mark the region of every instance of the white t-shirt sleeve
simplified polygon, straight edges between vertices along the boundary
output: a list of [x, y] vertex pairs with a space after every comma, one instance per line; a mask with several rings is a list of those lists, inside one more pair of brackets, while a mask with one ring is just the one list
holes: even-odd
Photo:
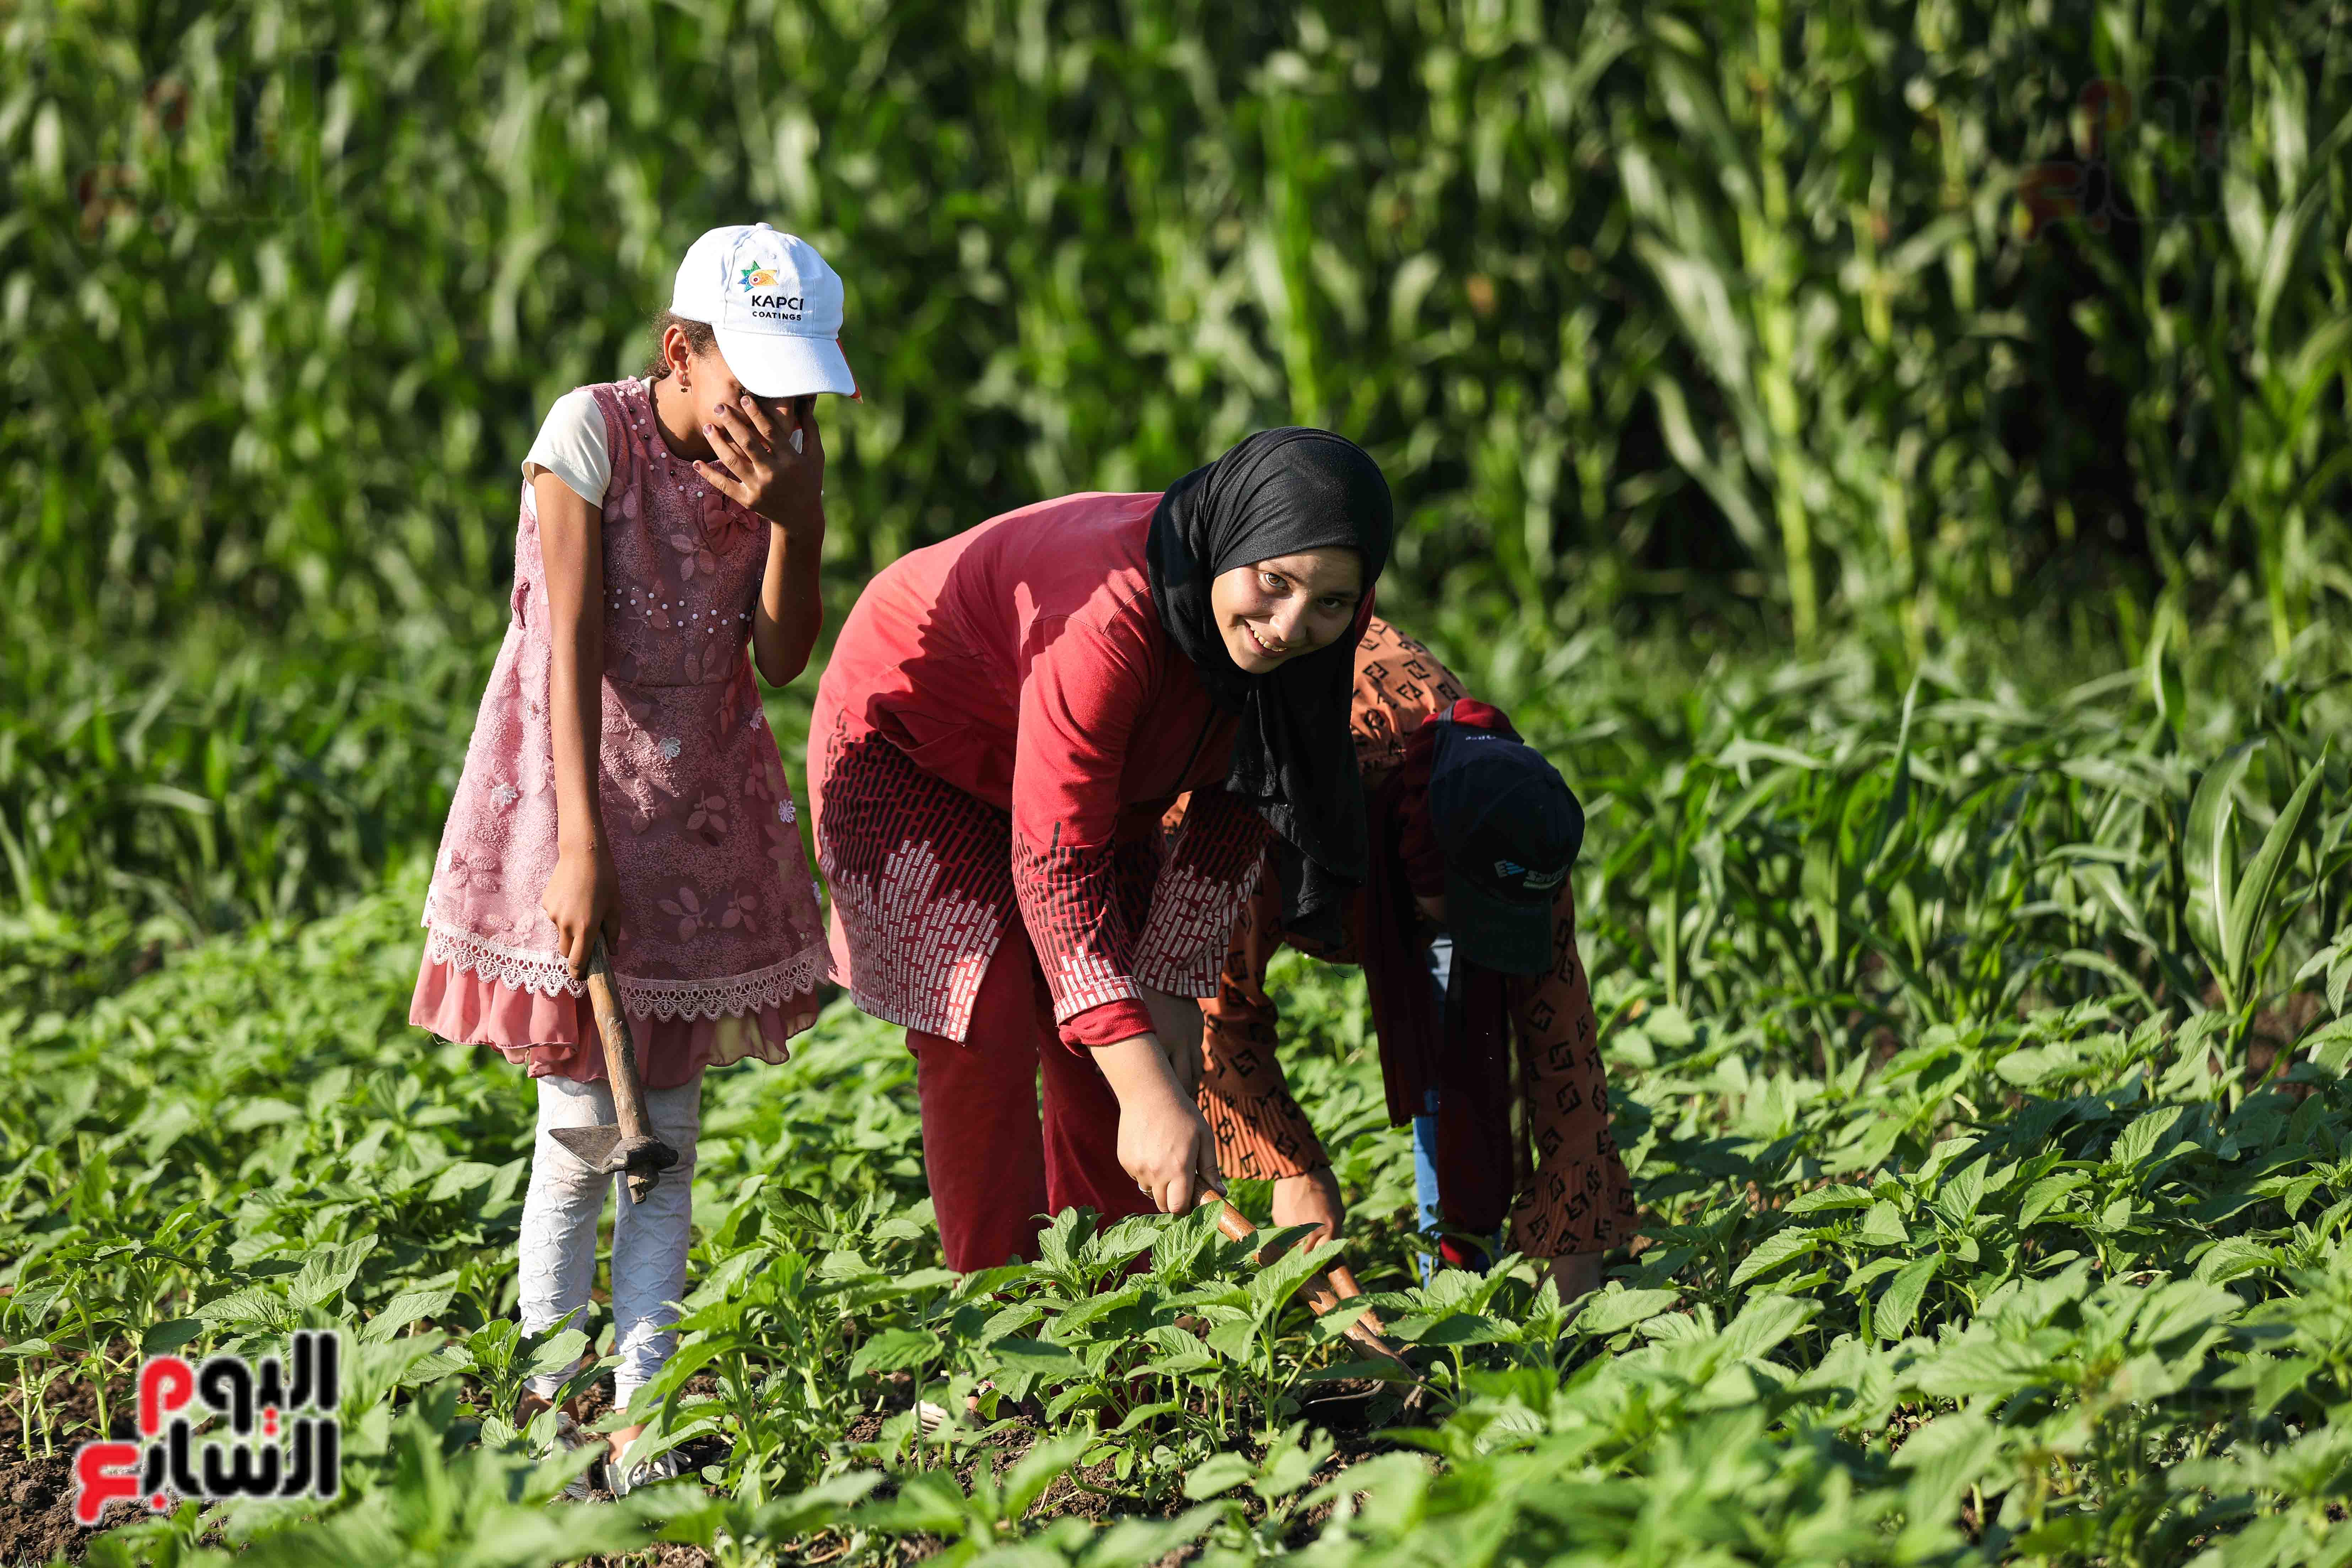
[[551, 407], [521, 466], [527, 485], [533, 479], [535, 467], [552, 472], [591, 505], [601, 507], [612, 476], [604, 416], [591, 391], [583, 386], [562, 395]]

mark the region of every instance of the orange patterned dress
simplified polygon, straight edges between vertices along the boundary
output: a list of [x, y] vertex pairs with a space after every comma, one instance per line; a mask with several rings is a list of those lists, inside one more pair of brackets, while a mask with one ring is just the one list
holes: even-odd
[[[1559, 960], [1548, 973], [1507, 982], [1521, 1097], [1519, 1121], [1532, 1145], [1530, 1173], [1508, 1205], [1512, 1247], [1535, 1258], [1601, 1251], [1629, 1239], [1636, 1226], [1632, 1186], [1611, 1131], [1608, 1091], [1588, 982], [1575, 942], [1572, 893], [1563, 882], [1553, 923]], [[1283, 931], [1272, 877], [1262, 877], [1234, 932], [1217, 996], [1203, 1004], [1205, 1068], [1200, 1104], [1218, 1139], [1220, 1163], [1227, 1174], [1269, 1179], [1305, 1173], [1330, 1163], [1307, 1114], [1291, 1093], [1277, 1055], [1279, 1015], [1265, 986], [1266, 965], [1283, 942], [1328, 962], [1355, 963], [1366, 901], [1360, 896], [1350, 916], [1349, 943], [1338, 950], [1319, 949]], [[1414, 730], [1465, 693], [1457, 679], [1423, 645], [1375, 616], [1360, 644], [1351, 723], [1368, 802], [1378, 802]], [[1370, 837], [1376, 854], [1394, 838], [1375, 820]]]

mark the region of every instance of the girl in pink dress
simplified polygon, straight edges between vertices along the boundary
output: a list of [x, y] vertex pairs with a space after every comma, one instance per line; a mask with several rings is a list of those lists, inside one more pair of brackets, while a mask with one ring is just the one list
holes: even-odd
[[[681, 1159], [641, 1205], [620, 1200], [614, 1231], [612, 1310], [618, 1405], [651, 1380], [675, 1347], [676, 1304], [684, 1295], [702, 1071], [749, 1057], [781, 1063], [790, 1037], [813, 1023], [830, 963], [791, 794], [751, 671], [782, 686], [803, 669], [819, 629], [823, 455], [814, 395], [856, 391], [839, 347], [841, 280], [809, 245], [762, 224], [708, 232], [685, 257], [648, 377], [579, 388], [557, 402], [525, 461], [511, 621], [482, 702], [425, 906], [425, 946], [410, 1021], [452, 1040], [494, 1047], [537, 1080], [539, 1130], [521, 1226], [520, 1308], [527, 1332], [585, 1315], [604, 1192], [613, 1184], [551, 1137], [551, 1128], [615, 1121], [583, 974], [600, 933], [635, 1034], [651, 1121]], [[667, 1458], [622, 1468], [634, 1425], [610, 1434], [615, 1492], [675, 1471]], [[565, 1379], [535, 1379], [523, 1417], [543, 1409]], [[583, 1441], [568, 1411], [554, 1423], [567, 1445]]]

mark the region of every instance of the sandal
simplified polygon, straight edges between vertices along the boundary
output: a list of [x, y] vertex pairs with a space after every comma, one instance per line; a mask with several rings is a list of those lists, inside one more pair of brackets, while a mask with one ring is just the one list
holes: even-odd
[[[571, 1415], [559, 1408], [555, 1413], [554, 1436], [551, 1442], [536, 1450], [535, 1457], [542, 1461], [561, 1453], [575, 1452], [592, 1441]], [[559, 1495], [564, 1500], [582, 1502], [590, 1500], [590, 1474], [583, 1472], [571, 1479]]]
[[[954, 1416], [945, 1407], [928, 1400], [919, 1400], [915, 1406], [920, 1429], [926, 1437], [936, 1436], [941, 1430], [957, 1424]], [[1020, 1417], [1043, 1427], [1046, 1413], [1033, 1394], [1020, 1401], [1014, 1409]], [[977, 1384], [966, 1401], [965, 1415], [975, 1422], [979, 1420], [981, 1394], [994, 1388], [992, 1381], [983, 1380]]]
[[607, 1488], [616, 1500], [644, 1487], [688, 1474], [693, 1468], [679, 1450], [673, 1449], [648, 1459], [624, 1466], [609, 1459], [601, 1466]]

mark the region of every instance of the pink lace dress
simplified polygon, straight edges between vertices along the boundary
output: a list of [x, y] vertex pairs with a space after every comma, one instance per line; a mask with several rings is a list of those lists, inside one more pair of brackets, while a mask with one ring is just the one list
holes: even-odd
[[[668, 1088], [746, 1056], [784, 1061], [788, 1038], [814, 1021], [817, 987], [830, 973], [824, 935], [793, 798], [746, 654], [751, 616], [769, 548], [768, 523], [708, 487], [660, 438], [645, 384], [630, 381], [592, 389], [604, 419], [613, 472], [603, 507], [604, 673], [599, 784], [604, 829], [619, 872], [620, 902], [611, 959], [649, 1088]], [[572, 980], [540, 900], [557, 858], [557, 818], [549, 710], [551, 642], [536, 508], [526, 485], [519, 527], [511, 621], [483, 700], [423, 911], [427, 936], [410, 1021], [450, 1040], [494, 1047], [531, 1073], [593, 1082], [605, 1076], [585, 988]]]

